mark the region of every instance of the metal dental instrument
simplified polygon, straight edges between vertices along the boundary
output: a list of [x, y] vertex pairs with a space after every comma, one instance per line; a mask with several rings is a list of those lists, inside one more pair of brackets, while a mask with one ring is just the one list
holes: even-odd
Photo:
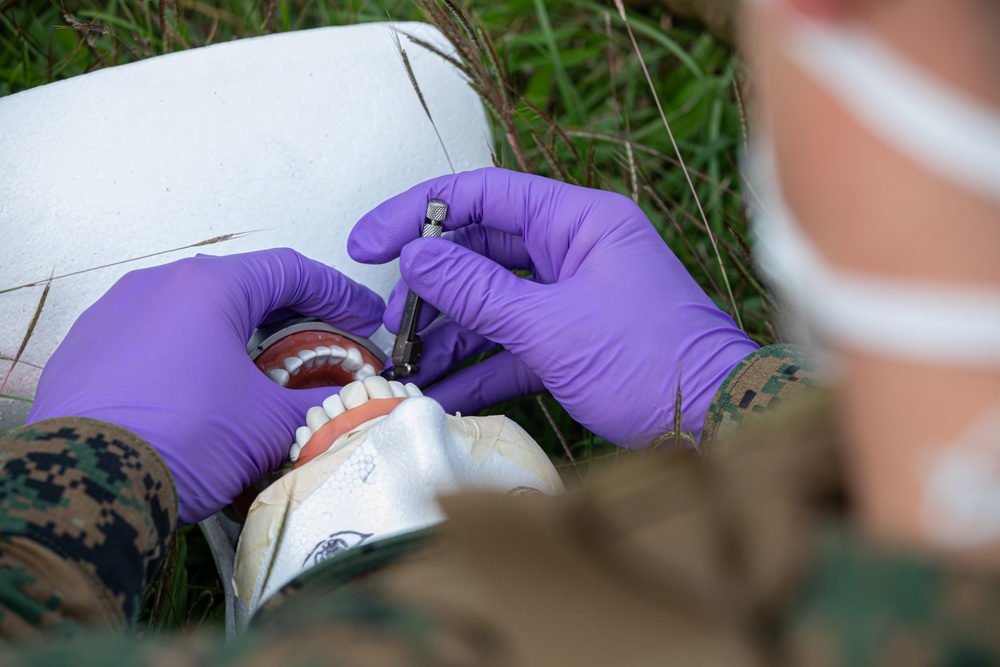
[[[381, 376], [390, 379], [412, 375], [418, 372], [423, 342], [416, 331], [421, 308], [423, 301], [413, 291], [409, 289], [406, 299], [398, 332], [392, 352], [393, 367], [382, 371]], [[442, 222], [447, 215], [448, 205], [441, 200], [433, 199], [428, 202], [425, 215], [425, 221], [421, 231], [421, 237], [441, 237], [443, 231]]]

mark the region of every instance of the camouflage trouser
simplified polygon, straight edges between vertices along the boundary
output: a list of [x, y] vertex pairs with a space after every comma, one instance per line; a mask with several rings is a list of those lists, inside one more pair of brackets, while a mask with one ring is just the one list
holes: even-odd
[[[818, 392], [781, 412], [776, 420], [758, 421], [807, 385], [810, 373], [792, 349], [776, 346], [750, 356], [725, 380], [706, 419], [703, 453], [660, 451], [598, 476], [585, 487], [563, 497], [464, 495], [441, 500], [449, 521], [438, 529], [359, 546], [305, 573], [266, 605], [247, 633], [234, 643], [159, 638], [139, 643], [120, 636], [89, 635], [26, 649], [1, 649], [2, 664], [175, 664], [571, 665], [991, 664], [1000, 662], [1000, 582], [991, 575], [970, 573], [868, 546], [846, 527], [847, 498], [836, 443], [836, 418]], [[0, 440], [0, 573], [0, 629], [8, 639], [53, 631], [67, 636], [87, 624], [127, 626], [176, 518], [174, 492], [162, 461], [146, 443], [114, 426], [83, 420], [49, 420]]]

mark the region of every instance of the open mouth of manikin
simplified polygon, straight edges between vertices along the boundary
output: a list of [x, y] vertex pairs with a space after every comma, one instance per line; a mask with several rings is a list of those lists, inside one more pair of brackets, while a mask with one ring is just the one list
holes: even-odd
[[300, 331], [278, 340], [259, 353], [254, 359], [255, 365], [269, 378], [278, 385], [292, 389], [300, 389], [330, 386], [342, 386], [377, 375], [383, 364], [371, 351], [345, 336], [329, 331]]

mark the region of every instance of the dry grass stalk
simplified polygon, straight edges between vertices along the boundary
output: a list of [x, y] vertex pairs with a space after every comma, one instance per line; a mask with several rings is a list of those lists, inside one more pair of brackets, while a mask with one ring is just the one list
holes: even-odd
[[188, 245], [169, 249], [93, 267], [55, 276], [51, 276], [47, 279], [25, 283], [20, 285], [0, 290], [0, 294], [37, 286], [41, 284], [102, 269], [107, 268], [184, 250], [211, 245], [239, 238], [255, 233], [260, 230], [253, 230], [247, 232], [229, 233]]
[[411, 85], [417, 96], [420, 104], [433, 129], [442, 150], [449, 165], [450, 170], [455, 174], [455, 169], [444, 141], [430, 111], [418, 82], [407, 53], [403, 47], [397, 30], [392, 28], [391, 33], [394, 43], [408, 77]]
[[9, 379], [18, 363], [33, 333], [42, 312], [52, 284], [52, 277], [46, 283], [32, 318], [20, 345], [12, 360], [2, 383], [0, 383], [0, 392], [3, 392]]

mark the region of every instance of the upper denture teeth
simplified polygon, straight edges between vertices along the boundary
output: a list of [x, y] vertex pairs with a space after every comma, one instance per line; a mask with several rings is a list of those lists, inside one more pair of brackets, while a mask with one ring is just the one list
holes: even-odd
[[364, 379], [363, 384], [370, 398], [375, 399], [385, 399], [392, 398], [392, 392], [387, 381], [383, 378], [377, 375], [373, 375]]
[[287, 386], [291, 375], [285, 370], [276, 368], [270, 370], [266, 373], [269, 379], [270, 379], [277, 384], [283, 387]]
[[300, 447], [304, 447], [308, 442], [312, 435], [311, 429], [307, 426], [299, 426], [295, 434], [296, 442]]
[[397, 398], [405, 398], [409, 397], [403, 384], [394, 380], [387, 383], [390, 389], [392, 397]]
[[332, 365], [337, 365], [347, 357], [347, 350], [338, 346], [330, 346], [329, 349], [331, 353], [328, 364]]
[[422, 392], [413, 382], [405, 384], [405, 388], [406, 392], [409, 397], [416, 397], [423, 396]]
[[349, 371], [355, 371], [359, 370], [364, 366], [364, 362], [360, 352], [357, 348], [350, 348], [347, 352], [344, 360], [342, 364], [343, 369]]
[[349, 410], [362, 405], [366, 403], [369, 399], [368, 393], [363, 382], [355, 381], [344, 386], [340, 392], [340, 397], [346, 409]]
[[301, 351], [297, 353], [297, 357], [302, 360], [305, 369], [309, 369], [313, 367], [314, 361], [317, 355], [315, 351], [310, 349], [301, 350]]
[[356, 380], [362, 381], [368, 378], [376, 375], [374, 367], [371, 365], [366, 363], [359, 370], [355, 372], [354, 377], [355, 381]]
[[317, 346], [314, 351], [316, 356], [315, 359], [315, 366], [318, 367], [325, 365], [331, 356], [331, 351], [329, 347], [323, 346]]
[[332, 419], [345, 412], [345, 408], [341, 398], [337, 393], [324, 400], [322, 406], [327, 415]]
[[288, 357], [283, 360], [283, 365], [286, 371], [291, 375], [295, 376], [303, 365], [302, 359], [295, 357]]
[[307, 411], [306, 420], [306, 425], [310, 428], [313, 433], [317, 432], [324, 424], [330, 421], [330, 418], [322, 406], [314, 406]]

